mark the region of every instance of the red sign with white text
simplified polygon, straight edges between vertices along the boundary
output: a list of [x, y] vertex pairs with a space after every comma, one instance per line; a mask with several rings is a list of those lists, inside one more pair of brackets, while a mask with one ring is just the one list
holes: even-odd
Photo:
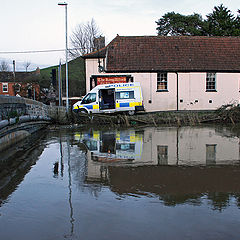
[[120, 76], [121, 77], [116, 76], [112, 77], [107, 77], [108, 76], [104, 77], [97, 77], [97, 85], [105, 84], [120, 83], [126, 83], [126, 77]]

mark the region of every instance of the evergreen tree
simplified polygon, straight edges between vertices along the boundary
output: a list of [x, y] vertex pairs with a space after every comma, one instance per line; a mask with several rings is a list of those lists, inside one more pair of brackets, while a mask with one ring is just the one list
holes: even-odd
[[238, 14], [235, 18], [230, 10], [229, 10], [221, 4], [220, 6], [214, 7], [213, 12], [207, 15], [205, 21], [200, 14], [184, 15], [178, 13], [172, 12], [167, 13], [160, 18], [157, 22], [158, 28], [157, 26], [158, 35], [167, 36], [165, 35], [178, 36], [186, 35], [191, 36], [205, 36], [203, 35], [212, 36], [240, 36], [240, 10], [238, 10]]
[[158, 35], [170, 35], [174, 36], [187, 35], [204, 35], [203, 27], [204, 23], [202, 19], [202, 16], [198, 14], [188, 15], [189, 16], [182, 15], [178, 13], [171, 12], [166, 14], [160, 19], [156, 22], [158, 26], [157, 31], [158, 29]]
[[213, 36], [230, 36], [234, 35], [235, 29], [234, 22], [235, 20], [233, 15], [230, 10], [229, 10], [221, 4], [220, 6], [216, 7], [214, 7], [213, 13], [211, 13], [208, 15], [207, 15], [208, 31], [208, 35]]

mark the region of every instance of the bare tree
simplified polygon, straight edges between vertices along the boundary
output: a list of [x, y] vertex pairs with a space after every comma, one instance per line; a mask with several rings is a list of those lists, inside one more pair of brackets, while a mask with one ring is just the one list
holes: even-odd
[[26, 71], [26, 73], [28, 68], [31, 64], [31, 62], [29, 61], [25, 61], [27, 62], [24, 62], [23, 66], [25, 67]]
[[2, 60], [0, 64], [0, 72], [9, 72], [9, 64], [4, 60]]
[[101, 36], [101, 32], [94, 19], [93, 19], [89, 22], [78, 24], [74, 30], [73, 31], [70, 37], [71, 50], [69, 52], [72, 59], [76, 58], [80, 56], [91, 52], [95, 50], [94, 45], [94, 39], [98, 38]]

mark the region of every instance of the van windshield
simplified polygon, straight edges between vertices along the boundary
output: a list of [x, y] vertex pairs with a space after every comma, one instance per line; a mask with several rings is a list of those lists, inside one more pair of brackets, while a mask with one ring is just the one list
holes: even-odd
[[96, 93], [90, 93], [86, 95], [83, 99], [81, 103], [82, 104], [88, 104], [96, 101]]

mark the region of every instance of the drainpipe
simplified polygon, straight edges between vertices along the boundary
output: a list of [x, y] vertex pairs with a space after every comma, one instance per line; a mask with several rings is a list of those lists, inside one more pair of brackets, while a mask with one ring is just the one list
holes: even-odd
[[178, 112], [179, 108], [179, 77], [178, 72], [176, 72], [177, 80], [177, 95], [176, 96], [177, 100], [176, 98], [177, 102], [177, 109], [176, 109]]
[[149, 103], [152, 103], [152, 73], [150, 73], [150, 94]]
[[152, 76], [153, 68], [152, 71], [150, 73], [150, 94], [149, 101], [147, 102], [152, 103]]

